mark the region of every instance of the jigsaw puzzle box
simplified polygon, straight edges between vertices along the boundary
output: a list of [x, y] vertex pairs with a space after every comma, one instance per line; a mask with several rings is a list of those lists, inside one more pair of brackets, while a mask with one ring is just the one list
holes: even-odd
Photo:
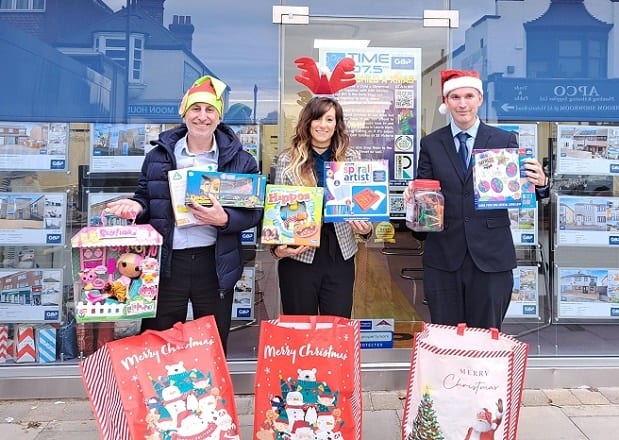
[[71, 239], [75, 312], [76, 322], [98, 322], [155, 317], [159, 282], [159, 272], [162, 237], [151, 225], [130, 225], [87, 227], [83, 228]]

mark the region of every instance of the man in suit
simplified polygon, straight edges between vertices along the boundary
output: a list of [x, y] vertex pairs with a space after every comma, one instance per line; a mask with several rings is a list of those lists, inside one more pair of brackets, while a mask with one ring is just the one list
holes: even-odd
[[[439, 180], [445, 201], [444, 216], [444, 228], [441, 232], [413, 233], [416, 238], [425, 241], [423, 260], [424, 274], [424, 290], [433, 323], [451, 325], [463, 322], [472, 327], [500, 329], [510, 301], [513, 284], [512, 269], [516, 267], [516, 257], [507, 209], [476, 210], [474, 199], [473, 174], [470, 162], [472, 149], [518, 148], [516, 134], [482, 123], [478, 116], [478, 110], [483, 102], [483, 87], [477, 71], [446, 70], [441, 72], [441, 79], [443, 102], [438, 110], [443, 114], [450, 113], [452, 119], [448, 125], [433, 132], [421, 139], [416, 178]], [[524, 167], [528, 180], [536, 186], [536, 198], [548, 197], [548, 179], [537, 159], [526, 159]], [[410, 181], [403, 198], [408, 201], [414, 191], [414, 181]]]

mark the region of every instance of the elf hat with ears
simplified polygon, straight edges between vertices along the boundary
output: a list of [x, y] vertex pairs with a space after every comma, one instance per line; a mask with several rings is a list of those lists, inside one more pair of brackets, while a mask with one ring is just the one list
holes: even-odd
[[214, 77], [207, 75], [196, 80], [193, 84], [187, 91], [184, 96], [179, 107], [179, 115], [183, 117], [189, 108], [196, 103], [204, 103], [209, 104], [216, 108], [220, 118], [222, 118], [223, 112], [223, 94], [226, 88], [226, 84]]
[[479, 77], [479, 73], [475, 71], [455, 70], [443, 70], [441, 73], [442, 103], [439, 107], [439, 113], [446, 115], [448, 110], [445, 101], [449, 93], [454, 90], [459, 88], [468, 87], [476, 89], [483, 95], [483, 91], [482, 82]]

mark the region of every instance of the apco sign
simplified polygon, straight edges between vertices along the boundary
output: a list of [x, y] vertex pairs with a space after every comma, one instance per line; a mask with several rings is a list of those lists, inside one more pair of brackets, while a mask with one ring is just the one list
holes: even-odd
[[494, 95], [493, 105], [499, 118], [505, 120], [540, 120], [567, 121], [616, 121], [619, 110], [619, 79], [601, 80], [547, 79], [522, 79], [498, 78], [494, 83]]

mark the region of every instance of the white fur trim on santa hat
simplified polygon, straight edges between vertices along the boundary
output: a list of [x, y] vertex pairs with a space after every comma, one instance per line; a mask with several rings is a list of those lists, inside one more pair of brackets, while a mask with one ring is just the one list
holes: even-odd
[[482, 81], [478, 78], [471, 76], [462, 76], [450, 79], [444, 82], [443, 87], [443, 96], [445, 97], [452, 91], [459, 88], [468, 87], [474, 88], [478, 90], [483, 95]]
[[[468, 87], [474, 88], [480, 92], [483, 96], [483, 90], [482, 81], [478, 78], [471, 76], [461, 76], [459, 77], [455, 77], [444, 82], [443, 87], [443, 100], [452, 91], [459, 88]], [[442, 102], [438, 108], [439, 114], [446, 115], [448, 111], [446, 104]]]

